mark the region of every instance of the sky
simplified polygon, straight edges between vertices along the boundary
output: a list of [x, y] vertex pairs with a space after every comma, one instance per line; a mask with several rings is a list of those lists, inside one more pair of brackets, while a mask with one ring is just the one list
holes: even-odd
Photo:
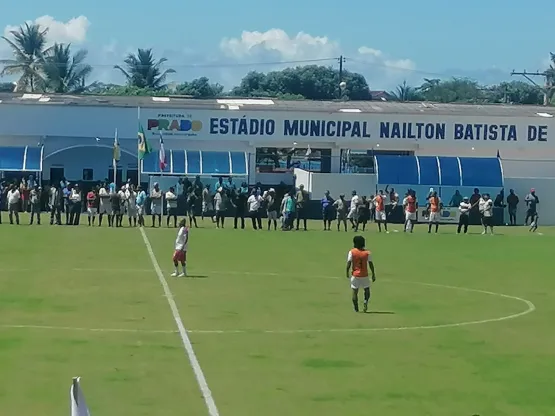
[[[366, 78], [372, 90], [390, 90], [406, 80], [409, 85], [419, 85], [424, 78], [468, 77], [486, 84], [521, 78], [510, 75], [512, 70], [542, 71], [549, 65], [549, 51], [555, 51], [555, 41], [552, 18], [555, 7], [553, 0], [536, 0], [531, 6], [524, 2], [509, 3], [498, 0], [468, 0], [461, 2], [438, 0], [400, 0], [389, 2], [366, 0], [351, 0], [346, 4], [324, 0], [282, 0], [278, 2], [265, 0], [205, 1], [196, 0], [155, 2], [140, 0], [132, 2], [97, 0], [93, 2], [79, 2], [67, 0], [19, 0], [16, 6], [5, 8], [0, 15], [0, 30], [9, 37], [10, 31], [28, 20], [49, 28], [49, 42], [71, 43], [74, 48], [86, 48], [89, 52], [88, 61], [94, 68], [93, 77], [99, 81], [123, 83], [123, 79], [113, 67], [138, 48], [153, 48], [156, 57], [168, 58], [167, 67], [178, 71], [167, 81], [182, 82], [204, 75], [228, 88], [239, 83], [242, 76], [252, 70], [269, 71], [307, 62], [338, 66], [338, 56], [346, 57], [345, 69], [362, 73]], [[5, 41], [0, 40], [0, 58], [8, 58], [12, 55]]]

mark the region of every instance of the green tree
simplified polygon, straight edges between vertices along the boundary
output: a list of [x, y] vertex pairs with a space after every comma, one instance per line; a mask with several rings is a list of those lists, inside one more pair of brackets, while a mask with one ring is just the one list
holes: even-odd
[[70, 44], [65, 45], [56, 43], [49, 51], [44, 59], [43, 68], [46, 90], [51, 92], [64, 94], [71, 93], [75, 94], [87, 91], [88, 87], [86, 84], [86, 80], [92, 72], [92, 67], [84, 62], [87, 56], [88, 52], [83, 49], [78, 51], [72, 55]]
[[395, 91], [391, 91], [390, 93], [394, 98], [397, 101], [405, 102], [410, 101], [418, 101], [422, 99], [421, 95], [417, 89], [408, 85], [406, 81], [402, 81], [404, 82], [398, 86]]
[[490, 86], [487, 90], [488, 101], [492, 103], [505, 103], [518, 104], [539, 105], [543, 104], [543, 94], [542, 89], [537, 86], [521, 81], [513, 81], [511, 82], [503, 82], [496, 85]]
[[50, 48], [46, 47], [47, 43], [46, 36], [49, 29], [43, 29], [39, 24], [30, 24], [26, 23], [17, 29], [10, 32], [11, 38], [2, 35], [2, 39], [7, 42], [11, 49], [14, 56], [13, 59], [1, 60], [0, 62], [4, 67], [0, 75], [19, 75], [17, 83], [18, 90], [32, 92], [41, 91], [44, 85], [42, 73], [44, 57], [50, 52]]
[[168, 74], [177, 72], [171, 68], [162, 71], [162, 66], [168, 60], [165, 58], [155, 59], [153, 55], [152, 49], [138, 49], [137, 54], [129, 54], [124, 61], [125, 68], [119, 65], [114, 66], [126, 77], [127, 85], [143, 89], [160, 90], [166, 88], [165, 80]]
[[[339, 71], [330, 67], [309, 65], [300, 67], [290, 68], [279, 71], [270, 72], [266, 74], [258, 72], [250, 72], [243, 78], [239, 86], [232, 90], [232, 95], [248, 97], [303, 98], [313, 100], [334, 100], [340, 98], [341, 93], [339, 88], [340, 80]], [[346, 84], [346, 88], [342, 93], [341, 98], [355, 100], [371, 100], [368, 84], [361, 74], [344, 71], [341, 78]]]
[[210, 80], [206, 77], [202, 77], [188, 82], [183, 83], [177, 86], [176, 91], [177, 95], [183, 95], [190, 96], [196, 98], [214, 98], [222, 95], [224, 88], [222, 85], [215, 83], [210, 83]]
[[436, 79], [425, 79], [425, 81], [418, 89], [421, 93], [424, 100], [433, 102], [448, 103], [480, 103], [487, 102], [487, 98], [484, 93], [484, 89], [476, 81], [465, 78], [453, 78], [449, 80], [443, 81]]

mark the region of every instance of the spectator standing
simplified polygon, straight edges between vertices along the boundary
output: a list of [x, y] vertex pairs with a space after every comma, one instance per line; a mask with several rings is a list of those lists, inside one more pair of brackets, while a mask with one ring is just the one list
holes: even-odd
[[58, 184], [53, 184], [51, 188], [49, 201], [50, 211], [50, 225], [54, 225], [54, 220], [56, 225], [61, 225], [61, 215], [64, 202], [64, 198], [63, 193], [61, 189]]
[[155, 223], [156, 217], [158, 220], [158, 226], [161, 227], [162, 205], [162, 192], [159, 187], [159, 183], [154, 183], [153, 189], [151, 191], [150, 195], [151, 205], [152, 227], [153, 228], [155, 227]]
[[463, 198], [459, 191], [460, 190], [456, 190], [449, 203], [449, 206], [452, 207], [459, 207], [463, 200]]
[[170, 187], [168, 192], [165, 195], [167, 210], [166, 224], [168, 228], [170, 225], [170, 219], [173, 218], [174, 220], [174, 228], [177, 228], [177, 196], [173, 187]]
[[16, 224], [19, 225], [19, 213], [21, 196], [18, 185], [13, 184], [7, 194], [8, 206], [10, 224], [14, 225], [13, 224], [13, 218], [15, 215]]
[[225, 213], [226, 207], [226, 196], [223, 187], [219, 187], [221, 188], [217, 188], [217, 191], [214, 197], [215, 217], [216, 227], [219, 228], [224, 228]]
[[87, 201], [87, 213], [88, 225], [89, 227], [94, 225], [97, 213], [96, 203], [97, 201], [97, 195], [94, 189], [92, 189], [87, 193], [86, 197]]
[[341, 223], [343, 223], [345, 232], [347, 232], [347, 202], [345, 199], [345, 195], [341, 194], [338, 199], [332, 204], [336, 211], [337, 225], [337, 231], [341, 231], [340, 230]]
[[144, 227], [145, 226], [144, 217], [145, 214], [146, 194], [145, 192], [140, 185], [137, 187], [136, 200], [136, 205], [137, 209], [138, 221], [140, 227]]
[[71, 200], [70, 197], [71, 195], [70, 184], [64, 181], [65, 185], [62, 189], [64, 205], [65, 221], [66, 225], [70, 225], [70, 217], [72, 206]]
[[250, 196], [247, 201], [248, 211], [250, 217], [252, 222], [253, 229], [258, 230], [262, 229], [262, 226], [260, 210], [263, 199], [258, 193], [257, 189], [253, 189]]
[[331, 223], [333, 219], [333, 207], [334, 199], [330, 196], [330, 192], [331, 191], [327, 190], [324, 195], [321, 201], [322, 211], [322, 215], [324, 226], [324, 231], [328, 231], [331, 230]]
[[128, 218], [129, 227], [133, 226], [136, 227], [137, 225], [137, 204], [136, 206], [137, 194], [132, 183], [126, 191], [126, 199], [127, 205], [126, 209]]
[[265, 198], [265, 202], [267, 210], [268, 224], [268, 231], [270, 231], [272, 222], [274, 226], [274, 230], [277, 230], [277, 221], [278, 215], [279, 203], [277, 199], [276, 192], [274, 188], [270, 188]]
[[516, 220], [517, 208], [519, 203], [519, 199], [517, 195], [515, 193], [513, 189], [510, 189], [506, 200], [508, 208], [509, 218], [509, 224], [512, 226], [516, 226]]
[[81, 190], [77, 184], [71, 189], [71, 194], [69, 198], [71, 203], [71, 213], [69, 221], [69, 225], [75, 225], [75, 226], [79, 225], [81, 212], [82, 212], [82, 199]]
[[309, 201], [309, 196], [308, 192], [304, 189], [304, 185], [300, 184], [298, 192], [297, 190], [296, 199], [296, 211], [297, 217], [296, 230], [299, 230], [300, 225], [300, 221], [303, 220], [304, 231], [307, 231], [307, 215], [306, 211], [307, 209], [307, 205]]
[[31, 216], [30, 217], [30, 225], [33, 225], [35, 215], [37, 220], [37, 225], [41, 225], [41, 201], [40, 196], [43, 189], [36, 186], [31, 190], [29, 195], [30, 199]]
[[349, 212], [346, 218], [350, 221], [353, 231], [356, 227], [356, 223], [358, 219], [357, 216], [358, 212], [357, 207], [360, 201], [360, 199], [355, 190], [352, 191], [352, 195], [351, 202], [349, 208]]
[[494, 234], [493, 229], [494, 229], [493, 216], [493, 202], [489, 194], [484, 194], [483, 199], [483, 204], [481, 210], [483, 218], [482, 222], [483, 224], [484, 230], [481, 234], [487, 234], [488, 228], [489, 228], [492, 235]]
[[469, 198], [464, 196], [459, 206], [459, 213], [460, 213], [458, 226], [457, 229], [457, 233], [460, 234], [462, 229], [464, 232], [464, 234], [467, 234], [469, 223], [469, 214], [472, 206], [469, 202]]
[[247, 210], [248, 188], [246, 182], [243, 182], [240, 188], [232, 192], [232, 198], [233, 204], [235, 208], [234, 223], [234, 228], [237, 229], [238, 225], [239, 218], [241, 222], [241, 229], [245, 229], [245, 217]]
[[293, 227], [296, 205], [295, 195], [293, 189], [289, 194], [284, 207], [285, 213], [284, 218], [285, 216], [285, 226], [284, 230], [291, 230]]
[[99, 195], [99, 226], [102, 226], [103, 216], [107, 214], [108, 220], [108, 226], [111, 227], [112, 225], [112, 218], [111, 199], [109, 191], [108, 191], [106, 183], [103, 183], [99, 190], [98, 197]]
[[210, 190], [210, 186], [211, 185], [207, 184], [206, 185], [202, 192], [202, 207], [201, 220], [204, 220], [204, 217], [207, 216], [211, 218], [213, 217], [213, 211], [214, 199], [211, 195]]
[[193, 185], [189, 190], [187, 198], [187, 214], [189, 218], [189, 222], [191, 226], [195, 225], [195, 228], [198, 228], [196, 217], [197, 207], [198, 203], [197, 202], [199, 198], [197, 195], [196, 189]]

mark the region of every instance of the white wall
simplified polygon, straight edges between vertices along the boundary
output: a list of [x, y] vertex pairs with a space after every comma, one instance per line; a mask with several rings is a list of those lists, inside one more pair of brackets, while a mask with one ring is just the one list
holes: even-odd
[[514, 189], [520, 200], [517, 213], [517, 223], [523, 223], [526, 215], [526, 206], [524, 202], [525, 196], [529, 193], [531, 188], [535, 189], [540, 202], [538, 205], [539, 225], [555, 225], [555, 194], [553, 191], [555, 188], [555, 179], [551, 178], [510, 178], [505, 180], [505, 188], [508, 194], [508, 189]]
[[[113, 152], [111, 148], [93, 147], [84, 147], [71, 149], [55, 154], [45, 159], [43, 163], [43, 173], [42, 177], [45, 181], [50, 179], [50, 167], [64, 167], [64, 176], [71, 181], [78, 181], [82, 180], [83, 174], [83, 169], [93, 169], [93, 181], [101, 181], [108, 177], [108, 171], [112, 166], [112, 158]], [[122, 152], [120, 161], [118, 165], [123, 171], [123, 179], [126, 180], [126, 171], [129, 169], [137, 169], [137, 161], [136, 156], [127, 154]]]
[[505, 178], [555, 178], [555, 160], [508, 160], [502, 159], [503, 174]]
[[341, 194], [345, 194], [348, 198], [355, 189], [359, 195], [370, 195], [375, 194], [377, 181], [376, 175], [368, 174], [339, 174], [317, 173], [312, 173], [310, 179], [310, 190], [312, 199], [318, 199], [322, 198], [326, 190], [329, 190], [332, 196], [336, 198]]

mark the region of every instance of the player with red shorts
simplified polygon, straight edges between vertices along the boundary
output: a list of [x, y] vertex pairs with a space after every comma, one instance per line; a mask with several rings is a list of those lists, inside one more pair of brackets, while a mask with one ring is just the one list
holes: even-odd
[[[186, 254], [188, 246], [189, 229], [186, 225], [186, 219], [182, 219], [179, 224], [179, 229], [177, 237], [175, 243], [175, 250], [173, 256], [173, 261], [175, 269], [174, 273], [170, 276], [175, 277], [184, 277], [187, 275], [186, 270]], [[179, 272], [179, 263], [182, 267], [182, 272]]]

